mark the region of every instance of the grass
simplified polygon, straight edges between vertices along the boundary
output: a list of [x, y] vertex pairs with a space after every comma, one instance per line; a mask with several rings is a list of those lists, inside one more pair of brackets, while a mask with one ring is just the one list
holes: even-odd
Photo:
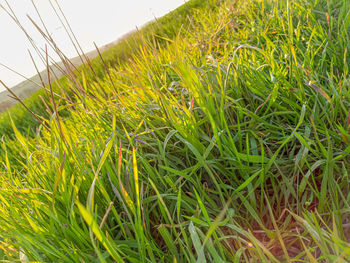
[[[162, 43], [168, 39], [172, 39], [178, 33], [178, 29], [186, 22], [193, 9], [197, 9], [205, 5], [212, 9], [214, 5], [209, 2], [197, 0], [192, 0], [166, 15], [152, 22], [150, 22], [135, 32], [129, 34], [117, 44], [108, 50], [102, 53], [103, 61], [98, 57], [90, 61], [91, 65], [94, 69], [96, 76], [91, 72], [86, 72], [87, 81], [91, 78], [96, 80], [96, 77], [102, 79], [106, 76], [105, 67], [115, 67], [123, 63], [126, 63], [129, 59], [139, 47], [142, 38], [150, 40], [156, 38], [158, 43]], [[10, 116], [18, 129], [22, 132], [30, 135], [34, 133], [39, 124], [33, 116], [21, 105], [17, 105], [9, 109], [6, 113], [0, 114], [0, 134], [12, 135], [12, 124], [11, 126]], [[39, 90], [32, 95], [28, 99], [24, 100], [25, 104], [34, 112], [47, 118], [50, 116], [46, 114], [46, 107], [43, 105], [41, 97], [47, 100], [47, 95], [43, 90]], [[55, 91], [61, 88], [57, 86], [65, 87], [68, 86], [67, 79], [63, 77], [51, 85]], [[83, 71], [90, 67], [79, 66], [79, 71]], [[76, 72], [76, 77], [81, 79], [80, 72]], [[41, 55], [45, 57], [46, 54]]]
[[[94, 78], [86, 78], [89, 69], [82, 69], [74, 81], [69, 78], [71, 91], [56, 89], [60, 96], [54, 96], [48, 104], [49, 117], [43, 118], [43, 124], [35, 134], [28, 134], [12, 126], [15, 139], [3, 138], [0, 227], [1, 245], [4, 260], [15, 261], [20, 259], [41, 262], [348, 262], [350, 258], [349, 183], [350, 159], [350, 99], [348, 66], [350, 62], [349, 48], [350, 4], [347, 0], [250, 1], [246, 0], [227, 1], [192, 2], [191, 15], [181, 21], [182, 27], [166, 38], [167, 30], [138, 35], [138, 48], [133, 48], [129, 58], [121, 60], [103, 73], [101, 66], [94, 66], [100, 73]], [[168, 26], [173, 21], [170, 16], [160, 27]], [[110, 51], [110, 62], [120, 52]]]

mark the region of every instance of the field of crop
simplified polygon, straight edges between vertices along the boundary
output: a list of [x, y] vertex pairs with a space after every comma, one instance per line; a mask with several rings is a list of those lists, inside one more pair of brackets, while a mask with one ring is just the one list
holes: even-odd
[[180, 8], [137, 32], [103, 55], [104, 61], [96, 60], [56, 83], [27, 102], [32, 111], [40, 116], [34, 117], [18, 106], [10, 112], [13, 120], [3, 114], [0, 125], [3, 134], [0, 155], [0, 257], [6, 262], [242, 262], [350, 262], [350, 82], [349, 74], [350, 56], [350, 2], [346, 0], [192, 0]]

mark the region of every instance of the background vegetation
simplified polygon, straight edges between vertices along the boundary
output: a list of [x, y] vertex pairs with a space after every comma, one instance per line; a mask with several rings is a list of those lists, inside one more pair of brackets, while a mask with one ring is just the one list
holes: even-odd
[[[33, 110], [43, 116], [38, 126], [26, 113], [21, 117], [18, 106], [11, 114], [17, 118], [11, 129], [2, 121], [3, 132], [1, 179], [0, 245], [4, 260], [27, 260], [43, 262], [348, 262], [350, 258], [349, 182], [350, 160], [350, 99], [348, 66], [350, 62], [349, 47], [350, 3], [346, 0], [249, 1], [245, 0], [227, 1], [191, 1], [180, 9], [140, 31], [103, 56], [110, 66], [104, 67], [102, 62], [93, 61], [94, 75], [88, 66], [66, 77], [64, 87], [49, 88], [47, 104]], [[33, 98], [29, 104], [33, 105], [40, 100]]]

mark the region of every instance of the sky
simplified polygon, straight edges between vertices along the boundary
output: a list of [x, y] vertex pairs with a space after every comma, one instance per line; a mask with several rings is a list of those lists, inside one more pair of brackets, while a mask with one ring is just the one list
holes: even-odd
[[[160, 17], [184, 3], [185, 0], [7, 0], [12, 9], [23, 26], [39, 47], [45, 48], [45, 42], [28, 18], [28, 14], [38, 25], [40, 22], [39, 18], [31, 1], [34, 2], [46, 25], [51, 35], [62, 51], [69, 57], [74, 57], [77, 55], [59, 20], [52, 9], [49, 1], [53, 4], [57, 1], [61, 7], [85, 53], [94, 49], [93, 43], [96, 42], [97, 46], [102, 46], [116, 40], [126, 33], [142, 25], [156, 17]], [[30, 58], [28, 51], [29, 49], [34, 55], [34, 50], [23, 32], [0, 6], [0, 78], [7, 86], [11, 87], [26, 79], [12, 72], [1, 65], [2, 64], [14, 70], [28, 78], [36, 74], [35, 68]], [[39, 66], [39, 70], [43, 70], [46, 67], [40, 62], [39, 57], [35, 56], [35, 59]], [[7, 8], [5, 0], [0, 0], [0, 5]], [[5, 90], [0, 83], [0, 91]]]

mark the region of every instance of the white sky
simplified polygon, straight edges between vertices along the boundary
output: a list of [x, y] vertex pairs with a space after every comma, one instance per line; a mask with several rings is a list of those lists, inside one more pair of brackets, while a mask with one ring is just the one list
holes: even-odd
[[[151, 20], [155, 17], [160, 17], [184, 3], [184, 0], [57, 0], [66, 16], [84, 51], [89, 51], [94, 49], [93, 42], [100, 46], [104, 45], [116, 40], [122, 35]], [[33, 50], [29, 42], [26, 38], [24, 34], [5, 12], [0, 7], [0, 62], [29, 78], [37, 73], [28, 54], [28, 49]], [[59, 21], [49, 4], [49, 0], [34, 0], [34, 1], [50, 32], [60, 48], [69, 57], [76, 57], [74, 49]], [[8, 0], [15, 13], [28, 32], [40, 47], [45, 47], [44, 42], [32, 24], [26, 16], [27, 14], [40, 24], [34, 8], [30, 0]], [[7, 86], [11, 87], [25, 79], [0, 66], [0, 78]], [[45, 68], [36, 57], [40, 70]], [[5, 6], [5, 0], [0, 0], [0, 4]], [[0, 84], [0, 91], [4, 89]], [[50, 0], [54, 3], [56, 0]]]

